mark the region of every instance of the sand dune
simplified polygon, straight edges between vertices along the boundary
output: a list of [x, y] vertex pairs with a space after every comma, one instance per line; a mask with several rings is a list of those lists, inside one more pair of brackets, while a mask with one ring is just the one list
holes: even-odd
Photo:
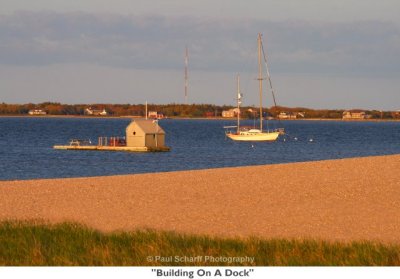
[[291, 238], [311, 238], [346, 241], [353, 240], [375, 240], [385, 242], [400, 243], [400, 155], [385, 156], [286, 164], [148, 174], [82, 178], [15, 181], [0, 181], [0, 219], [44, 219], [53, 222], [72, 221], [79, 222], [104, 231], [121, 230], [133, 230], [139, 228], [149, 228], [199, 234], [227, 236], [258, 236], [266, 238], [278, 237]]

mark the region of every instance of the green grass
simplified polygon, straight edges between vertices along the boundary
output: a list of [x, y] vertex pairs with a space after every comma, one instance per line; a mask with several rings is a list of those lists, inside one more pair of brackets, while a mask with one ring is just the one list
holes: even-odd
[[[254, 257], [255, 261], [253, 265], [262, 266], [354, 266], [400, 266], [400, 246], [367, 242], [337, 243], [309, 240], [286, 240], [278, 239], [266, 240], [258, 238], [238, 239], [228, 239], [204, 236], [187, 235], [170, 232], [162, 232], [147, 230], [106, 234], [80, 225], [68, 223], [53, 225], [41, 223], [13, 222], [2, 222], [0, 226], [0, 265], [15, 266], [64, 266], [77, 265], [90, 266], [94, 265], [99, 266], [108, 265], [121, 266], [178, 265], [229, 265], [229, 263], [214, 263], [201, 261], [193, 263], [148, 261], [148, 256], [188, 256], [200, 256], [231, 257]], [[242, 265], [252, 265], [248, 262]], [[241, 265], [236, 262], [232, 265]]]

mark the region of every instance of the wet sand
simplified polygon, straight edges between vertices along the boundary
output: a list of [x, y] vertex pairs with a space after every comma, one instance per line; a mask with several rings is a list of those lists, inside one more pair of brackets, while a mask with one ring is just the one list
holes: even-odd
[[41, 219], [55, 223], [65, 221], [79, 222], [103, 231], [128, 230], [147, 228], [188, 233], [238, 237], [256, 236], [267, 238], [291, 238], [298, 239], [307, 238], [344, 241], [359, 240], [370, 240], [388, 243], [400, 243], [400, 155], [385, 156], [258, 166], [174, 172], [163, 173], [80, 178], [14, 181], [0, 181], [0, 220], [22, 220]]

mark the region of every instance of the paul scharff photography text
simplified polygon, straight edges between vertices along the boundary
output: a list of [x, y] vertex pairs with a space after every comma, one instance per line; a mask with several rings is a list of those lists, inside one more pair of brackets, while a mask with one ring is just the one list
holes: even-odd
[[222, 263], [244, 263], [253, 264], [255, 259], [252, 257], [245, 256], [239, 257], [213, 256], [207, 256], [209, 255], [204, 256], [200, 255], [196, 256], [164, 256], [156, 255], [154, 256], [148, 256], [147, 259], [148, 262], [165, 263]]

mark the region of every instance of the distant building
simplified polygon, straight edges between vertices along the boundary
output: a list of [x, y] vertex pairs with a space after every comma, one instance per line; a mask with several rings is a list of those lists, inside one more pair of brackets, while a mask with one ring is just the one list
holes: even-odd
[[368, 117], [364, 111], [352, 110], [354, 111], [344, 111], [342, 117], [342, 119], [364, 119], [368, 118]]
[[93, 109], [89, 107], [90, 108], [86, 108], [84, 112], [86, 116], [87, 115], [97, 115], [104, 116], [108, 115], [108, 113], [105, 109], [101, 110]]
[[234, 117], [234, 112], [231, 110], [226, 110], [222, 111], [222, 117], [227, 118], [228, 118]]
[[128, 125], [126, 129], [126, 147], [165, 147], [165, 132], [158, 124], [157, 120], [135, 120]]
[[205, 117], [210, 118], [215, 117], [215, 112], [205, 112], [204, 115]]
[[222, 111], [222, 117], [226, 118], [230, 118], [235, 117], [239, 114], [240, 114], [240, 109], [236, 108], [232, 109]]
[[47, 112], [40, 109], [35, 109], [33, 110], [29, 110], [28, 114], [31, 115], [46, 115], [47, 113]]
[[248, 108], [246, 112], [249, 114], [247, 115], [252, 115], [250, 116], [254, 118], [258, 117], [259, 114], [257, 109]]
[[284, 112], [280, 112], [277, 117], [280, 119], [295, 119], [297, 118], [296, 115], [294, 115], [290, 113]]
[[302, 112], [282, 112], [278, 114], [277, 118], [282, 119], [298, 119], [296, 118], [300, 117], [304, 118], [305, 114]]
[[156, 111], [149, 111], [148, 114], [148, 118], [157, 119], [162, 119], [164, 118], [164, 114]]

